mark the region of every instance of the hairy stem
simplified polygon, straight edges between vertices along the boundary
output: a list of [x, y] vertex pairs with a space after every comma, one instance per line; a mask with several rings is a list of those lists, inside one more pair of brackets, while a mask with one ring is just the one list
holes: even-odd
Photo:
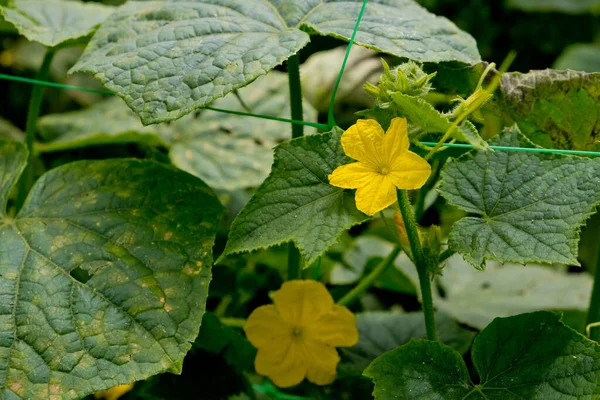
[[371, 287], [374, 283], [389, 267], [393, 265], [394, 261], [401, 251], [401, 247], [395, 247], [389, 255], [383, 260], [366, 276], [350, 291], [337, 302], [340, 305], [347, 306], [357, 299], [361, 294]]
[[[43, 86], [39, 85], [34, 85], [32, 91], [27, 114], [25, 142], [29, 153], [27, 165], [21, 177], [19, 184], [19, 190], [17, 196], [16, 207], [17, 211], [21, 208], [24, 203], [29, 191], [33, 185], [35, 176], [34, 171], [34, 161], [37, 156], [34, 150], [34, 144], [38, 119], [40, 114], [43, 97]], [[46, 53], [41, 66], [36, 75], [36, 80], [43, 81], [47, 81], [49, 73], [50, 65], [55, 54], [53, 49], [47, 49]]]
[[[592, 290], [591, 300], [588, 314], [587, 319], [587, 325], [595, 323], [600, 322], [600, 246], [598, 246], [598, 256], [596, 262], [596, 266], [593, 289]], [[600, 326], [596, 326], [590, 329], [590, 339], [597, 341], [600, 341]]]
[[414, 262], [416, 266], [418, 273], [422, 299], [422, 303], [425, 319], [425, 323], [428, 340], [437, 341], [437, 336], [430, 277], [419, 236], [413, 208], [410, 202], [407, 192], [404, 190], [398, 190], [398, 203], [403, 218], [412, 252]]
[[[298, 55], [292, 55], [287, 61], [287, 65], [289, 80], [291, 115], [292, 120], [303, 121], [303, 113], [302, 96], [299, 65], [300, 66]], [[290, 242], [288, 252], [288, 280], [297, 279], [301, 278], [300, 262], [301, 258], [300, 253], [293, 243]], [[303, 137], [303, 125], [299, 124], [292, 124], [292, 138]]]

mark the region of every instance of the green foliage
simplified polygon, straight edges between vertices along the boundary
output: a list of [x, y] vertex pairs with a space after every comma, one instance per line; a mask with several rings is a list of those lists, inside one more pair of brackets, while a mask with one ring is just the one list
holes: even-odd
[[497, 318], [475, 338], [472, 350], [472, 360], [480, 380], [478, 384], [472, 383], [466, 366], [459, 353], [444, 344], [422, 340], [415, 340], [377, 358], [367, 369], [364, 374], [375, 382], [374, 399], [381, 400], [404, 398], [409, 399], [486, 399], [490, 400], [525, 399], [537, 400], [548, 399], [565, 400], [575, 398], [596, 398], [600, 390], [600, 346], [564, 325], [558, 315], [547, 312], [538, 312], [506, 318]]
[[[356, 0], [345, 2], [317, 2], [310, 0], [275, 1], [271, 4], [260, 0], [208, 1], [147, 2], [131, 1], [118, 9], [100, 28], [80, 60], [72, 70], [92, 73], [107, 87], [123, 98], [141, 118], [145, 125], [179, 118], [248, 83], [279, 65], [306, 45], [310, 39], [307, 32], [332, 36], [346, 40], [351, 36], [362, 1]], [[428, 62], [455, 61], [470, 64], [480, 61], [474, 40], [446, 19], [432, 15], [412, 1], [402, 0], [387, 0], [379, 2], [372, 2], [367, 6], [364, 19], [359, 28], [356, 43], [390, 54]]]
[[0, 6], [0, 13], [5, 19], [16, 27], [17, 31], [31, 41], [37, 42], [49, 47], [55, 47], [61, 45], [69, 45], [79, 41], [86, 41], [100, 24], [113, 12], [114, 8], [103, 5], [60, 0], [16, 0], [7, 6]]
[[[576, 157], [545, 155], [512, 151], [498, 151], [472, 153], [460, 159], [449, 162], [442, 172], [439, 191], [451, 204], [479, 216], [463, 218], [454, 225], [449, 237], [449, 247], [463, 255], [465, 259], [478, 268], [483, 268], [485, 260], [521, 263], [561, 263], [577, 265], [577, 246], [580, 228], [600, 201], [600, 186], [597, 178], [600, 174], [600, 159], [587, 159]], [[519, 147], [526, 145], [517, 128], [511, 128], [490, 142], [495, 145]]]
[[544, 70], [522, 74], [516, 73], [502, 75], [502, 90], [504, 94], [503, 110], [518, 123], [520, 130], [533, 142], [547, 148], [587, 150], [600, 150], [599, 140], [600, 124], [600, 74], [593, 74], [571, 71]]
[[218, 262], [228, 255], [245, 251], [250, 251], [292, 241], [296, 244], [308, 265], [314, 261], [328, 248], [335, 243], [340, 234], [347, 229], [369, 219], [366, 215], [357, 210], [353, 196], [349, 191], [334, 187], [328, 184], [328, 176], [336, 167], [351, 161], [343, 152], [340, 141], [341, 133], [338, 128], [330, 132], [296, 139], [279, 145], [275, 151], [275, 159], [271, 173], [233, 222], [226, 247]]
[[[341, 374], [352, 375], [360, 375], [371, 362], [384, 353], [407, 343], [412, 339], [426, 338], [425, 327], [423, 323], [423, 312], [403, 313], [381, 311], [379, 312], [370, 312], [357, 314], [357, 326], [360, 334], [358, 343], [354, 347], [340, 349], [341, 361], [338, 368]], [[444, 313], [437, 313], [436, 318], [437, 328], [441, 341], [460, 353], [464, 353], [469, 349], [475, 333], [459, 326], [451, 317]]]
[[4, 332], [0, 354], [0, 393], [2, 398], [49, 398], [76, 399], [95, 391], [145, 378], [163, 371], [179, 373], [185, 356], [197, 334], [204, 309], [211, 272], [211, 250], [222, 208], [211, 189], [198, 179], [168, 166], [151, 161], [125, 159], [75, 162], [46, 173], [33, 187], [25, 204], [14, 219], [4, 213], [9, 193], [25, 166], [27, 152], [21, 143], [2, 140], [0, 159], [3, 166], [0, 182], [2, 275], [0, 281], [4, 298], [2, 328]]

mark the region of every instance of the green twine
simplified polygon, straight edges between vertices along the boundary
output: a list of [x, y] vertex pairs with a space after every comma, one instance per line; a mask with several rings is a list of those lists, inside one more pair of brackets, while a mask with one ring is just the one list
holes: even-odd
[[336, 125], [334, 117], [334, 107], [336, 95], [350, 54], [351, 49], [355, 40], [359, 25], [364, 13], [368, 0], [364, 0], [360, 11], [353, 31], [348, 45], [346, 51], [342, 64], [333, 90], [330, 102], [328, 112], [328, 126], [330, 130]]
[[[533, 148], [512, 147], [508, 146], [489, 146], [492, 150], [503, 151], [515, 151], [519, 152], [542, 153], [569, 155], [599, 156], [600, 156], [600, 152], [589, 151], [571, 150], [555, 149]], [[468, 144], [448, 143], [444, 143], [443, 146], [446, 147], [458, 148], [473, 149], [475, 146]], [[419, 142], [423, 145], [429, 146], [433, 146], [437, 144], [436, 142]]]

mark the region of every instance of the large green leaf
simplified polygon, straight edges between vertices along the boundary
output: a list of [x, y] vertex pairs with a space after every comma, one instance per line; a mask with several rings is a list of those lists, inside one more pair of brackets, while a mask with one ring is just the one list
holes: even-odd
[[[92, 73], [108, 88], [121, 96], [146, 124], [176, 119], [207, 104], [233, 90], [243, 86], [282, 63], [308, 43], [310, 33], [334, 36], [346, 40], [351, 37], [363, 0], [338, 1], [334, 0], [186, 0], [176, 1], [128, 2], [110, 17], [99, 29], [82, 57], [72, 70]], [[472, 65], [480, 60], [474, 39], [444, 18], [432, 15], [412, 0], [374, 0], [369, 2], [356, 37], [356, 43], [393, 55], [429, 62], [456, 61]]]
[[435, 301], [436, 307], [448, 313], [461, 322], [481, 330], [497, 317], [504, 317], [541, 310], [555, 310], [568, 311], [585, 310], [589, 307], [593, 281], [589, 273], [570, 274], [559, 269], [546, 266], [532, 265], [523, 266], [512, 264], [500, 265], [494, 262], [488, 262], [485, 271], [477, 270], [457, 255], [448, 260], [442, 276], [438, 277], [437, 285], [443, 289], [444, 296], [436, 296]]
[[369, 219], [366, 215], [356, 209], [354, 197], [351, 192], [329, 185], [328, 176], [335, 168], [350, 161], [341, 148], [341, 130], [335, 129], [331, 132], [299, 138], [279, 145], [275, 151], [275, 159], [271, 173], [233, 222], [226, 247], [218, 261], [230, 254], [264, 248], [293, 240], [309, 265], [333, 244], [344, 230]]
[[[39, 145], [41, 150], [47, 152], [97, 145], [133, 142], [168, 146], [171, 160], [175, 166], [201, 178], [213, 188], [231, 190], [258, 186], [268, 176], [273, 160], [273, 148], [280, 142], [291, 138], [291, 127], [287, 123], [206, 110], [172, 123], [144, 127], [137, 116], [119, 99], [114, 98], [80, 111], [50, 115], [41, 118], [39, 124], [40, 135], [51, 141]], [[276, 117], [290, 118], [288, 78], [285, 74], [273, 71], [266, 76], [258, 79], [250, 85], [238, 91], [245, 104], [255, 113]], [[235, 111], [244, 111], [238, 98], [232, 93], [212, 104], [217, 108]], [[303, 107], [305, 121], [316, 121], [317, 114], [313, 107], [307, 104]], [[316, 129], [305, 127], [305, 134], [314, 134]]]
[[583, 14], [592, 11], [600, 11], [600, 0], [519, 0], [507, 0], [507, 6], [509, 7], [531, 12], [561, 12], [571, 14]]
[[544, 400], [597, 399], [600, 395], [600, 345], [586, 338], [563, 324], [559, 315], [548, 312], [539, 312], [506, 318], [497, 318], [475, 338], [471, 357], [480, 381], [477, 385], [472, 383], [466, 366], [459, 353], [447, 346], [437, 342], [416, 340], [380, 356], [367, 369], [364, 374], [375, 382], [374, 396], [376, 400], [400, 399], [443, 400], [470, 399], [475, 400]]
[[[556, 263], [578, 265], [577, 251], [580, 228], [600, 201], [600, 159], [590, 159], [568, 156], [559, 156], [511, 151], [474, 152], [448, 163], [442, 171], [439, 191], [451, 204], [478, 216], [464, 218], [455, 223], [449, 236], [449, 247], [463, 255], [474, 266], [483, 268], [485, 260], [521, 263]], [[520, 147], [522, 139], [517, 128], [512, 128], [499, 135], [492, 143], [496, 145]]]
[[82, 161], [64, 165], [45, 174], [34, 186], [25, 204], [14, 219], [4, 215], [7, 194], [25, 166], [26, 152], [23, 145], [5, 140], [0, 147], [0, 162], [3, 166], [0, 178], [0, 195], [2, 214], [0, 218], [0, 295], [2, 299], [0, 311], [0, 399], [76, 399], [91, 393], [167, 371], [179, 373], [185, 356], [197, 334], [204, 310], [212, 264], [211, 251], [222, 208], [211, 189], [198, 179], [168, 166], [147, 160], [116, 159], [100, 161]]
[[[407, 343], [414, 338], [426, 338], [426, 333], [424, 323], [424, 317], [422, 312], [405, 313], [397, 313], [386, 311], [370, 312], [357, 314], [357, 326], [359, 333], [359, 341], [355, 346], [348, 348], [340, 348], [340, 355], [341, 359], [338, 369], [341, 373], [352, 375], [360, 375], [371, 362], [385, 352], [392, 350]], [[460, 353], [465, 353], [469, 348], [473, 339], [475, 332], [462, 328], [447, 314], [437, 312], [436, 317], [436, 325], [440, 341], [448, 345]]]
[[567, 47], [557, 59], [553, 65], [553, 69], [563, 70], [567, 70], [567, 69], [591, 73], [596, 72], [600, 72], [600, 44], [593, 43], [591, 44], [575, 44]]
[[0, 6], [0, 12], [6, 20], [14, 25], [20, 34], [24, 35], [28, 40], [38, 42], [49, 47], [54, 47], [72, 41], [83, 39], [90, 35], [95, 29], [100, 24], [114, 11], [113, 7], [98, 4], [56, 0], [14, 0], [10, 6]]
[[503, 108], [506, 113], [517, 122], [521, 131], [531, 140], [542, 147], [551, 148], [586, 150], [600, 150], [600, 73], [587, 74], [582, 72], [568, 71], [544, 70], [522, 74], [518, 73], [504, 74], [502, 78], [502, 90], [504, 95]]

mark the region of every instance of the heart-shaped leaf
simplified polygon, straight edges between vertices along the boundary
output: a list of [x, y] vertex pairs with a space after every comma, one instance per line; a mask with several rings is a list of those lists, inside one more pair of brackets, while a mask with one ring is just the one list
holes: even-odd
[[77, 399], [91, 393], [167, 371], [179, 373], [185, 356], [197, 334], [204, 311], [212, 264], [211, 251], [222, 208], [212, 190], [196, 178], [166, 165], [147, 160], [117, 159], [98, 161], [82, 161], [64, 165], [47, 173], [34, 185], [25, 204], [16, 217], [9, 217], [5, 211], [9, 191], [25, 167], [27, 156], [24, 145], [13, 141], [1, 141], [0, 149], [0, 256], [0, 399]]

